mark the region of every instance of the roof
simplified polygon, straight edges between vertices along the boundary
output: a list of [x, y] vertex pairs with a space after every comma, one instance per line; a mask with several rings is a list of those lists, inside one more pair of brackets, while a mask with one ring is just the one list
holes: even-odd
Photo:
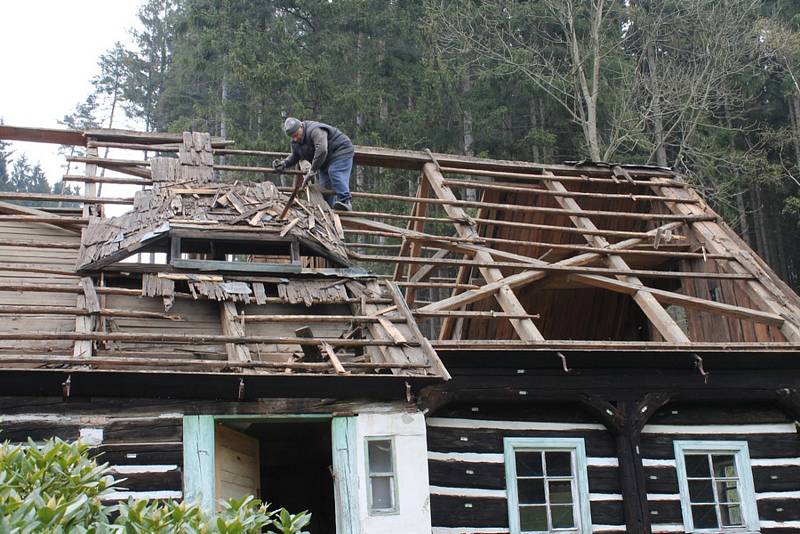
[[[679, 175], [659, 167], [591, 162], [562, 165], [509, 161], [373, 147], [356, 147], [355, 159], [362, 172], [379, 172], [393, 192], [353, 191], [355, 212], [337, 214], [328, 209], [317, 188], [291, 205], [286, 219], [279, 217], [291, 190], [269, 167], [244, 161], [275, 156], [274, 152], [232, 149], [229, 142], [198, 133], [168, 134], [90, 131], [71, 134], [89, 147], [89, 154], [71, 159], [87, 163], [87, 173], [68, 178], [88, 184], [83, 218], [24, 212], [7, 216], [10, 224], [57, 228], [72, 249], [73, 265], [53, 270], [54, 245], [33, 239], [23, 246], [39, 250], [37, 269], [81, 280], [75, 312], [79, 316], [46, 336], [0, 328], [0, 341], [25, 340], [80, 359], [117, 368], [121, 358], [147, 358], [147, 365], [178, 369], [209, 367], [227, 372], [284, 373], [286, 369], [326, 374], [358, 369], [401, 376], [447, 378], [435, 350], [545, 352], [634, 350], [640, 352], [796, 351], [800, 346], [800, 300]], [[101, 158], [90, 152], [103, 145], [143, 152], [157, 146], [162, 155], [148, 160]], [[131, 200], [92, 196], [96, 183], [128, 183], [145, 187]], [[93, 206], [128, 201], [134, 209], [120, 217], [102, 218]], [[267, 243], [283, 239], [297, 244], [284, 261]], [[261, 241], [263, 262], [232, 260]], [[138, 253], [166, 253], [166, 262], [120, 261]], [[107, 302], [92, 310], [87, 278]], [[0, 136], [32, 137], [29, 133], [0, 128]], [[70, 228], [88, 223], [79, 245]], [[297, 325], [311, 327], [312, 336], [301, 341]], [[97, 177], [95, 167], [117, 171], [117, 176]], [[34, 198], [2, 192], [0, 199]], [[20, 296], [0, 293], [11, 306]], [[136, 318], [118, 314], [127, 305]], [[220, 250], [202, 246], [201, 240], [216, 243]], [[65, 134], [48, 134], [62, 142]]]

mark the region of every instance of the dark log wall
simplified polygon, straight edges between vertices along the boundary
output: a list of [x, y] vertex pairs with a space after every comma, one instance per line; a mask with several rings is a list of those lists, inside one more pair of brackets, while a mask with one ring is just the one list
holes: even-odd
[[174, 407], [161, 405], [152, 401], [114, 401], [96, 402], [72, 401], [64, 402], [58, 399], [0, 397], [0, 439], [18, 443], [25, 442], [30, 438], [37, 442], [55, 436], [69, 441], [81, 438], [93, 445], [98, 463], [108, 463], [112, 469], [111, 474], [117, 479], [125, 479], [111, 496], [111, 500], [133, 498], [181, 498], [183, 454], [182, 435], [182, 413]]
[[709, 440], [746, 441], [748, 444], [762, 534], [771, 533], [800, 532], [800, 437], [797, 432], [797, 425], [780, 410], [772, 405], [720, 403], [701, 406], [672, 403], [659, 410], [644, 428], [640, 446], [647, 477], [647, 489], [654, 533], [682, 526], [673, 444], [673, 440]]
[[547, 404], [526, 406], [472, 405], [445, 408], [428, 420], [429, 474], [431, 489], [431, 511], [433, 528], [442, 527], [442, 532], [469, 532], [477, 528], [481, 533], [508, 532], [508, 512], [505, 491], [506, 486], [503, 456], [503, 437], [576, 437], [584, 439], [587, 455], [592, 522], [596, 532], [602, 524], [603, 532], [625, 532], [615, 441], [613, 435], [578, 406]]
[[[503, 458], [503, 437], [583, 437], [586, 446], [593, 532], [625, 532], [617, 453], [614, 436], [578, 406], [545, 404], [504, 406], [475, 404], [444, 408], [428, 421], [429, 466], [432, 524], [442, 532], [508, 532], [508, 513], [505, 492], [506, 485]], [[641, 450], [646, 477], [650, 519], [653, 532], [682, 532], [683, 527], [673, 446], [673, 440], [726, 440], [748, 442], [762, 533], [800, 532], [800, 440], [793, 421], [775, 406], [752, 404], [745, 406], [668, 404], [653, 417], [642, 433]]]

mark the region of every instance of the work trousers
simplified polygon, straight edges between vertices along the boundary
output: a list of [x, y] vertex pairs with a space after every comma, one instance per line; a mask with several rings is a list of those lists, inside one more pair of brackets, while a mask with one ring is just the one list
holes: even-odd
[[347, 202], [351, 202], [351, 195], [349, 185], [353, 162], [353, 156], [337, 159], [330, 162], [328, 166], [319, 170], [319, 183], [322, 188], [333, 190], [334, 194], [326, 197], [327, 202], [332, 206], [338, 201]]

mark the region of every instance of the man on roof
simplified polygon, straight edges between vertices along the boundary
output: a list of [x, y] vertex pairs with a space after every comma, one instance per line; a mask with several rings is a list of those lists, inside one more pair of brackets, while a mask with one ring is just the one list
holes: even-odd
[[311, 167], [305, 178], [305, 185], [319, 175], [319, 183], [324, 189], [333, 190], [333, 194], [325, 198], [334, 209], [342, 211], [352, 211], [349, 184], [354, 154], [354, 147], [350, 139], [335, 127], [315, 121], [301, 121], [292, 117], [285, 119], [283, 127], [285, 132], [291, 139], [291, 154], [284, 160], [275, 159], [272, 166], [278, 171], [294, 165], [303, 160], [310, 161]]

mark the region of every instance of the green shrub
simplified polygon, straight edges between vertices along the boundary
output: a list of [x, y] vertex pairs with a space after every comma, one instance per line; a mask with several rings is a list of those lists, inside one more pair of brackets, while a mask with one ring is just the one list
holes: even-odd
[[119, 482], [110, 477], [108, 464], [99, 465], [89, 457], [89, 447], [81, 442], [69, 443], [56, 438], [39, 445], [31, 441], [26, 445], [0, 444], [0, 534], [22, 534], [35, 533], [58, 534], [76, 533], [97, 534], [254, 534], [264, 531], [276, 534], [308, 534], [303, 529], [309, 524], [311, 516], [306, 512], [291, 514], [284, 509], [270, 510], [268, 505], [251, 496], [222, 502], [223, 509], [212, 517], [206, 516], [198, 506], [184, 502], [132, 500], [114, 505], [102, 503]]

